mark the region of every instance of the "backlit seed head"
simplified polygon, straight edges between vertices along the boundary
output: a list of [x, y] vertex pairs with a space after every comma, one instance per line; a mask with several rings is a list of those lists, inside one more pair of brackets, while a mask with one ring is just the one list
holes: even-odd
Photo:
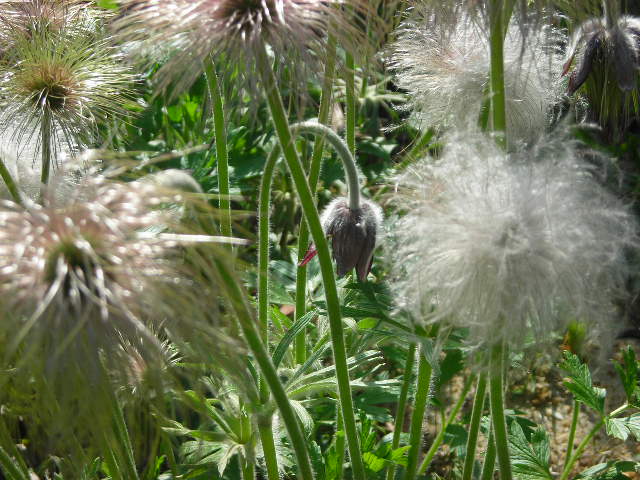
[[630, 211], [596, 182], [589, 167], [578, 158], [573, 143], [566, 138], [543, 138], [535, 148], [512, 154], [501, 152], [492, 139], [467, 133], [451, 138], [439, 161], [427, 159], [411, 168], [399, 178], [398, 206], [407, 213], [392, 228], [395, 238], [389, 251], [394, 264], [395, 290], [399, 304], [413, 314], [416, 322], [443, 322], [471, 329], [471, 342], [477, 345], [486, 345], [502, 340], [517, 344], [523, 341], [529, 330], [540, 339], [563, 327], [571, 319], [610, 321], [615, 312], [614, 303], [625, 294], [624, 283], [628, 269], [624, 256], [626, 249], [637, 249], [637, 225]]
[[[43, 131], [53, 147], [65, 143], [71, 152], [95, 140], [99, 123], [127, 115], [131, 84], [137, 77], [122, 62], [121, 54], [110, 44], [110, 39], [90, 9], [69, 1], [70, 6], [57, 24], [58, 17], [45, 7], [24, 13], [7, 12], [6, 8], [0, 10], [0, 23], [3, 28], [0, 44], [4, 51], [0, 65], [0, 88], [1, 100], [0, 128], [15, 130], [20, 144], [35, 138], [41, 142]], [[44, 1], [35, 4], [48, 6], [56, 12], [58, 8], [50, 2]], [[41, 18], [37, 15], [50, 15]]]
[[[490, 66], [490, 50], [487, 32], [468, 17], [462, 17], [453, 25], [443, 25], [419, 9], [402, 23], [397, 32], [397, 40], [391, 45], [388, 61], [399, 87], [408, 92], [408, 105], [419, 128], [445, 128], [453, 126], [461, 128], [478, 123], [483, 105], [487, 103]], [[504, 47], [504, 63], [508, 136], [513, 145], [523, 142], [533, 142], [549, 125], [548, 111], [561, 95], [560, 72], [562, 60], [558, 47], [563, 37], [560, 32], [551, 28], [531, 27], [525, 36], [520, 26], [512, 22], [507, 32]]]
[[382, 220], [382, 210], [373, 202], [366, 200], [361, 200], [361, 207], [356, 210], [351, 209], [347, 198], [337, 198], [330, 203], [322, 213], [321, 220], [325, 234], [331, 239], [333, 254], [337, 268], [337, 275], [341, 277], [355, 268], [359, 279], [364, 282], [371, 269], [374, 251]]
[[[223, 68], [242, 73], [247, 83], [255, 82], [255, 53], [266, 46], [270, 48], [277, 63], [285, 63], [292, 73], [303, 71], [307, 73], [316, 71], [322, 64], [321, 59], [325, 56], [327, 33], [332, 32], [341, 46], [355, 52], [366, 51], [367, 42], [363, 25], [368, 17], [375, 26], [375, 20], [368, 2], [363, 0], [125, 0], [124, 15], [116, 24], [124, 39], [138, 42], [132, 47], [140, 53], [154, 57], [153, 50], [164, 45], [164, 52], [169, 52], [169, 59], [157, 74], [161, 89], [172, 84], [178, 92], [189, 87], [202, 73], [204, 63], [208, 62], [211, 55], [215, 57], [222, 56], [219, 62]], [[151, 58], [152, 63], [158, 58]]]

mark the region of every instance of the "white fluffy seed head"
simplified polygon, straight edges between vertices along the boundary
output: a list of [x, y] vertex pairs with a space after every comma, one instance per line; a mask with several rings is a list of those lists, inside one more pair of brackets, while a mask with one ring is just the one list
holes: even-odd
[[529, 326], [539, 337], [562, 327], [571, 318], [594, 320], [609, 319], [614, 311], [613, 303], [624, 291], [625, 268], [624, 249], [637, 247], [637, 226], [629, 211], [595, 181], [588, 166], [578, 159], [573, 144], [565, 139], [543, 139], [537, 147], [523, 153], [507, 155], [501, 152], [492, 140], [468, 134], [451, 138], [440, 161], [422, 160], [399, 178], [398, 206], [407, 213], [392, 226], [394, 241], [390, 248], [395, 280], [394, 289], [400, 306], [412, 312], [416, 322], [445, 321], [455, 326], [469, 327], [473, 344], [484, 345], [503, 339], [516, 344], [522, 341]]
[[[409, 107], [413, 113], [413, 117], [420, 127], [460, 127], [478, 123], [483, 103], [487, 100], [490, 66], [490, 51], [487, 32], [468, 17], [460, 19], [453, 27], [438, 25], [432, 17], [423, 15], [419, 10], [399, 26], [396, 42], [391, 47], [388, 64], [395, 74], [397, 84], [409, 93]], [[562, 56], [557, 50], [563, 35], [551, 28], [533, 28], [525, 35], [521, 26], [512, 23], [508, 30], [504, 47], [505, 84], [507, 99], [507, 131], [511, 143], [530, 142], [543, 132], [548, 124], [548, 112], [561, 93], [560, 76], [562, 69]]]

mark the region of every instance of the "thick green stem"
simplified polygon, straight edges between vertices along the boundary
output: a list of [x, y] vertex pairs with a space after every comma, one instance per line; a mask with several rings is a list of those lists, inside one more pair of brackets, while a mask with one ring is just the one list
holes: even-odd
[[205, 67], [206, 75], [209, 85], [209, 90], [212, 102], [217, 167], [219, 195], [218, 195], [221, 218], [220, 223], [221, 235], [230, 237], [232, 233], [231, 225], [230, 194], [227, 141], [223, 101], [218, 78], [213, 61], [211, 60], [206, 62]]
[[[415, 360], [416, 343], [410, 344], [407, 352], [407, 356], [404, 368], [403, 379], [400, 395], [398, 401], [396, 414], [394, 424], [394, 431], [392, 441], [392, 451], [398, 448], [403, 427], [406, 409], [408, 394], [412, 379]], [[387, 470], [386, 476], [386, 480], [393, 480], [395, 475], [396, 467], [395, 465], [390, 465]]]
[[565, 456], [565, 469], [573, 452], [576, 431], [580, 412], [581, 404], [578, 400], [574, 400], [573, 405], [572, 420], [567, 444], [567, 448]]
[[259, 431], [266, 469], [267, 471], [267, 480], [280, 480], [278, 469], [276, 450], [272, 426], [271, 423], [271, 416], [267, 420], [259, 425]]
[[355, 82], [355, 63], [353, 55], [347, 52], [345, 59], [345, 76], [346, 98], [346, 140], [352, 155], [355, 155], [356, 148], [355, 141], [355, 131], [357, 107], [356, 105]]
[[511, 464], [509, 456], [507, 426], [504, 410], [503, 385], [503, 373], [504, 347], [503, 342], [500, 342], [492, 348], [490, 370], [490, 402], [492, 422], [501, 480], [512, 480]]
[[255, 471], [254, 464], [244, 458], [240, 458], [241, 468], [242, 480], [255, 480]]
[[338, 294], [329, 247], [323, 231], [317, 209], [294, 145], [288, 122], [270, 63], [265, 49], [262, 45], [257, 53], [260, 74], [276, 132], [300, 201], [301, 206], [317, 251], [323, 280], [334, 355], [339, 400], [342, 411], [352, 467], [354, 480], [365, 480], [364, 466], [359, 446], [347, 364], [346, 350]]
[[419, 356], [416, 391], [414, 401], [414, 408], [411, 419], [409, 443], [410, 447], [408, 454], [407, 465], [404, 476], [404, 480], [412, 480], [416, 478], [419, 457], [422, 445], [422, 427], [430, 390], [432, 372], [432, 368], [426, 358], [422, 349], [420, 349]]
[[442, 443], [448, 426], [451, 424], [458, 414], [470, 389], [474, 379], [474, 378], [471, 374], [467, 380], [461, 393], [457, 401], [432, 444], [418, 470], [418, 476], [424, 475], [431, 463], [438, 449]]
[[566, 464], [560, 477], [559, 480], [567, 480], [575, 463], [580, 457], [588, 444], [593, 438], [596, 433], [602, 428], [606, 420], [603, 418], [591, 429], [587, 435], [578, 446], [573, 454]]
[[475, 454], [482, 415], [484, 408], [486, 394], [487, 376], [484, 372], [479, 375], [475, 394], [470, 423], [466, 448], [466, 454], [463, 471], [462, 480], [471, 480], [475, 461]]
[[42, 195], [44, 190], [49, 181], [52, 158], [52, 123], [50, 114], [45, 110], [42, 117], [41, 124], [41, 153], [42, 157], [41, 174], [41, 181]]
[[490, 5], [490, 50], [491, 54], [490, 71], [490, 89], [491, 97], [492, 129], [496, 135], [496, 141], [504, 148], [506, 148], [506, 101], [504, 79], [504, 62], [503, 57], [504, 35], [504, 18], [503, 5], [504, 0], [491, 0]]
[[493, 432], [490, 430], [487, 447], [485, 454], [485, 458], [482, 469], [480, 479], [483, 480], [491, 480], [493, 477], [496, 455], [496, 449]]
[[0, 159], [0, 175], [5, 183], [5, 184], [15, 203], [22, 205], [22, 201], [21, 196], [14, 180], [2, 159]]
[[221, 278], [221, 282], [226, 292], [248, 345], [259, 367], [263, 377], [279, 410], [281, 418], [287, 430], [290, 442], [297, 458], [298, 475], [301, 480], [313, 480], [313, 473], [309, 455], [306, 447], [307, 443], [298, 420], [279, 378], [276, 370], [256, 328], [256, 324], [247, 301], [246, 293], [240, 287], [230, 268], [223, 259], [215, 259]]
[[[345, 437], [344, 433], [340, 434], [341, 435], [336, 435], [335, 444], [336, 457], [337, 469], [336, 473], [335, 480], [342, 480], [344, 473], [345, 445]], [[336, 424], [336, 431], [339, 432], [344, 430], [344, 422], [340, 411], [339, 409], [337, 413]]]
[[[329, 35], [327, 46], [327, 55], [318, 116], [318, 122], [325, 125], [329, 124], [332, 101], [333, 84], [335, 75], [336, 53], [336, 41], [334, 35]], [[306, 312], [307, 265], [297, 266], [295, 306], [295, 320], [301, 318]], [[311, 191], [315, 194], [319, 179], [325, 140], [321, 137], [316, 139], [309, 169], [308, 181]], [[306, 223], [302, 222], [299, 229], [298, 248], [298, 265], [304, 258], [306, 250], [309, 244], [309, 233]], [[306, 334], [304, 330], [295, 338], [295, 357], [296, 363], [303, 364], [307, 357], [306, 344]]]

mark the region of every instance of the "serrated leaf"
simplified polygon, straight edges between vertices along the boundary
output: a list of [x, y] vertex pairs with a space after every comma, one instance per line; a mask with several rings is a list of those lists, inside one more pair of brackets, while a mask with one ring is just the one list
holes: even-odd
[[612, 462], [603, 463], [593, 466], [585, 470], [575, 477], [575, 480], [627, 480], [630, 478], [623, 473], [626, 472], [635, 472], [640, 464], [629, 461], [610, 461]]
[[607, 418], [606, 422], [606, 430], [607, 434], [616, 438], [626, 441], [630, 433], [629, 429], [626, 425], [625, 419], [621, 418]]
[[638, 365], [634, 350], [630, 347], [627, 347], [627, 349], [623, 351], [623, 359], [622, 363], [615, 362], [614, 365], [620, 377], [629, 404], [633, 404], [637, 403], [638, 391], [638, 376], [639, 372]]
[[532, 436], [538, 444], [537, 448], [532, 448], [529, 443], [521, 427], [517, 421], [511, 422], [509, 440], [509, 447], [513, 471], [515, 477], [523, 480], [552, 480], [553, 478], [549, 470], [549, 448], [547, 436], [544, 430], [537, 429]]
[[568, 375], [568, 380], [563, 382], [565, 386], [573, 395], [576, 400], [581, 402], [604, 415], [604, 406], [606, 390], [593, 386], [590, 372], [587, 365], [581, 362], [577, 356], [565, 350], [564, 355], [564, 359], [560, 366]]
[[275, 367], [277, 368], [282, 360], [289, 346], [298, 334], [302, 332], [311, 321], [317, 316], [317, 310], [313, 310], [308, 312], [296, 321], [283, 337], [275, 349], [272, 355], [272, 360]]

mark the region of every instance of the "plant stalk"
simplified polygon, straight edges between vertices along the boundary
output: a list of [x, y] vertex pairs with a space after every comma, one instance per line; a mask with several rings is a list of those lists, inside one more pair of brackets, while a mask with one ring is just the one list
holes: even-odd
[[596, 433], [601, 429], [605, 422], [603, 417], [589, 432], [587, 435], [578, 446], [573, 453], [573, 454], [566, 464], [560, 477], [559, 480], [567, 480], [575, 463], [580, 457], [588, 444], [593, 438]]
[[[329, 35], [327, 45], [327, 54], [318, 115], [318, 124], [329, 125], [332, 100], [332, 95], [336, 61], [336, 41], [334, 35]], [[296, 281], [295, 312], [295, 321], [302, 317], [306, 312], [307, 265], [297, 267]], [[319, 179], [324, 146], [324, 139], [320, 136], [315, 142], [309, 169], [308, 180], [311, 191], [315, 195]], [[309, 233], [306, 223], [302, 222], [299, 229], [298, 248], [298, 265], [304, 260], [305, 252], [309, 245]], [[298, 365], [305, 362], [307, 357], [306, 342], [306, 334], [304, 330], [295, 338], [295, 360]]]
[[16, 204], [23, 205], [20, 193], [13, 178], [10, 173], [2, 159], [0, 159], [0, 175], [5, 183], [6, 187]]
[[259, 432], [264, 458], [267, 474], [267, 480], [280, 480], [278, 469], [276, 450], [272, 426], [271, 423], [271, 416], [269, 416], [269, 420], [267, 423], [259, 425]]
[[[392, 441], [392, 451], [399, 447], [400, 439], [403, 428], [409, 389], [411, 384], [415, 359], [416, 343], [411, 343], [408, 348], [406, 360], [404, 368], [403, 379], [400, 395], [398, 401], [396, 414], [394, 424], [394, 431]], [[389, 465], [386, 474], [386, 480], [393, 480], [395, 475], [396, 465]]]
[[346, 53], [345, 60], [345, 76], [346, 98], [346, 141], [351, 153], [355, 156], [356, 150], [355, 137], [356, 115], [357, 112], [355, 86], [355, 61], [353, 55], [350, 53]]
[[503, 368], [505, 347], [503, 340], [492, 347], [490, 369], [490, 377], [489, 381], [491, 413], [496, 450], [500, 473], [501, 480], [511, 480], [512, 476], [511, 465], [509, 456], [507, 426], [504, 410], [503, 385]]
[[289, 435], [289, 439], [297, 459], [298, 475], [301, 480], [313, 480], [313, 472], [308, 452], [306, 447], [307, 443], [296, 415], [290, 403], [276, 370], [256, 328], [255, 321], [247, 302], [247, 295], [239, 285], [230, 268], [223, 259], [215, 259], [221, 278], [221, 282], [229, 298], [232, 307], [238, 319], [241, 330], [267, 384], [280, 413], [280, 415]]
[[484, 408], [486, 394], [487, 380], [487, 376], [484, 372], [479, 375], [474, 400], [466, 448], [466, 454], [463, 471], [462, 480], [471, 480], [475, 461], [475, 454], [482, 415]]
[[489, 480], [493, 479], [493, 475], [494, 471], [496, 455], [496, 449], [494, 437], [493, 433], [490, 428], [487, 449], [485, 453], [485, 458], [482, 469], [481, 473], [480, 480]]
[[218, 200], [221, 217], [220, 223], [221, 235], [228, 237], [232, 236], [230, 202], [230, 188], [227, 141], [223, 100], [221, 92], [218, 78], [213, 60], [211, 59], [205, 63], [205, 71], [209, 86], [209, 90], [212, 102], [213, 113], [214, 133], [218, 178], [218, 185], [219, 191]]
[[504, 55], [503, 51], [504, 43], [504, 15], [503, 10], [504, 4], [504, 0], [490, 0], [490, 53], [491, 57], [490, 66], [490, 84], [492, 129], [496, 136], [496, 141], [501, 147], [506, 148], [507, 143], [506, 120], [506, 101], [504, 79]]
[[50, 171], [52, 159], [52, 123], [50, 114], [45, 110], [43, 113], [41, 123], [41, 153], [42, 157], [41, 174], [41, 197], [43, 197], [46, 185], [47, 185], [50, 177]]
[[432, 444], [418, 470], [418, 475], [420, 476], [425, 474], [438, 449], [443, 442], [447, 427], [451, 424], [458, 414], [470, 389], [474, 379], [472, 374], [467, 380], [461, 393], [457, 401]]
[[280, 94], [277, 88], [275, 77], [264, 46], [260, 46], [257, 53], [259, 71], [267, 98], [273, 122], [285, 159], [294, 182], [301, 206], [317, 251], [323, 280], [334, 356], [339, 400], [345, 425], [345, 431], [353, 472], [354, 480], [366, 480], [358, 439], [346, 357], [346, 349], [343, 331], [340, 307], [331, 256], [312, 194], [296, 151]]
[[420, 454], [422, 443], [422, 427], [430, 390], [432, 372], [432, 368], [425, 356], [422, 348], [420, 348], [419, 355], [416, 391], [414, 401], [414, 408], [411, 419], [409, 444], [410, 448], [408, 454], [407, 465], [404, 476], [404, 480], [412, 480], [416, 478], [418, 466], [418, 458]]
[[573, 452], [576, 431], [580, 412], [581, 404], [579, 401], [574, 399], [573, 406], [572, 418], [565, 457], [565, 469]]

